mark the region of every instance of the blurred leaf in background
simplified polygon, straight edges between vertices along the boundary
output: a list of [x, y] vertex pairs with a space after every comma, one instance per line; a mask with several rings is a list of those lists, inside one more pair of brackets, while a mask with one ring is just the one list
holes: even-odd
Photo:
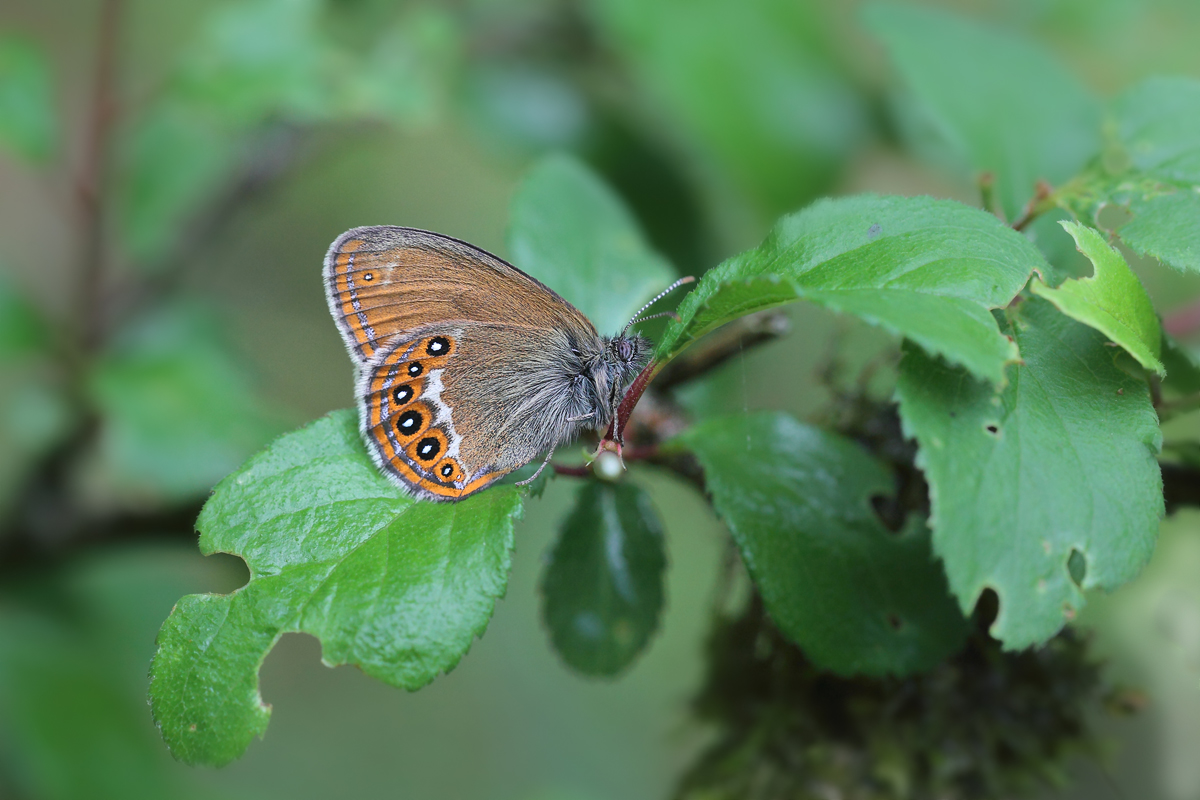
[[513, 194], [508, 247], [518, 268], [547, 285], [585, 313], [603, 336], [620, 332], [642, 305], [674, 280], [672, 266], [650, 248], [637, 223], [620, 198], [587, 167], [574, 158], [559, 155], [542, 159]]
[[944, 166], [954, 168], [972, 181], [983, 171], [993, 174], [999, 206], [1009, 220], [1015, 220], [1032, 197], [1039, 179], [1056, 184], [1074, 175], [1100, 148], [1101, 105], [1091, 92], [1043, 47], [1019, 35], [988, 27], [933, 9], [907, 5], [874, 3], [865, 7], [865, 23], [883, 41], [910, 94], [895, 103], [913, 150]]
[[6, 273], [0, 271], [0, 451], [4, 454], [0, 461], [0, 516], [6, 513], [34, 461], [60, 440], [69, 427], [69, 405], [51, 364], [51, 355], [60, 342], [58, 335], [51, 330], [49, 322], [22, 296]]
[[270, 406], [256, 394], [253, 380], [231, 354], [217, 314], [199, 305], [172, 305], [157, 309], [123, 331], [99, 360], [88, 384], [88, 393], [102, 416], [102, 426], [93, 478], [118, 494], [145, 501], [168, 502], [200, 497], [274, 436], [287, 428], [288, 411]]
[[41, 46], [20, 36], [0, 33], [0, 145], [29, 162], [45, 164], [53, 154], [58, 144], [59, 131], [49, 59]]
[[691, 148], [702, 152], [769, 215], [792, 209], [828, 187], [852, 151], [863, 141], [869, 129], [866, 108], [831, 45], [826, 11], [817, 3], [771, 0], [731, 3], [720, 0], [595, 0], [592, 10], [608, 42], [631, 65], [641, 94], [639, 101], [658, 123], [678, 129], [677, 135]]

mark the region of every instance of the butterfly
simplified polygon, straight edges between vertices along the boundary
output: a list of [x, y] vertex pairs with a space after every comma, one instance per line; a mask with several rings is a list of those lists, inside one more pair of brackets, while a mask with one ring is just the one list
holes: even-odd
[[374, 462], [387, 477], [416, 497], [438, 501], [460, 501], [547, 452], [535, 478], [550, 460], [555, 449], [586, 429], [604, 430], [613, 420], [624, 391], [649, 360], [651, 342], [641, 335], [627, 335], [633, 323], [663, 315], [638, 316], [654, 302], [691, 277], [678, 281], [641, 309], [618, 336], [601, 336], [586, 316], [552, 290], [496, 256], [457, 239], [422, 230], [393, 226], [354, 227], [338, 237], [328, 249], [323, 270], [328, 305], [357, 371], [356, 397], [362, 437]]

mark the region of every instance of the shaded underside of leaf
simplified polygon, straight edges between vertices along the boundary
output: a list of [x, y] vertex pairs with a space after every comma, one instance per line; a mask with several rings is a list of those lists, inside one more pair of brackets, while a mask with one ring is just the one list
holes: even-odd
[[[1015, 650], [1047, 640], [1083, 606], [1085, 588], [1112, 589], [1135, 576], [1152, 552], [1163, 507], [1162, 479], [1155, 457], [1162, 439], [1146, 382], [1133, 377], [1116, 363], [1122, 351], [1106, 346], [1104, 335], [1061, 314], [1046, 301], [1031, 298], [1012, 311], [1009, 329], [1020, 347], [1024, 363], [1010, 367], [1010, 381], [1001, 392], [913, 346], [906, 346], [897, 388], [905, 431], [920, 444], [918, 461], [930, 485], [934, 550], [943, 560], [950, 585], [964, 611], [971, 611], [984, 588], [996, 590], [1001, 608], [991, 633]], [[1074, 556], [1084, 575], [1077, 585], [1068, 566]]]
[[1066, 315], [1096, 329], [1134, 356], [1143, 367], [1163, 374], [1164, 370], [1159, 357], [1161, 346], [1160, 323], [1145, 289], [1119, 252], [1108, 244], [1095, 230], [1074, 222], [1064, 221], [1061, 225], [1074, 239], [1079, 249], [1094, 265], [1092, 277], [1068, 280], [1053, 290], [1038, 280], [1031, 285], [1033, 293], [1047, 299]]
[[203, 551], [239, 554], [250, 568], [251, 581], [233, 594], [185, 596], [163, 626], [152, 671], [151, 698], [156, 721], [175, 756], [191, 763], [221, 764], [236, 758], [266, 726], [270, 714], [257, 691], [257, 670], [281, 633], [299, 630], [321, 639], [325, 664], [357, 664], [364, 672], [393, 685], [414, 690], [454, 667], [485, 626], [507, 583], [514, 522], [521, 512], [521, 494], [515, 486], [496, 487], [457, 504], [420, 502], [406, 496], [375, 469], [360, 440], [353, 411], [335, 413], [280, 439], [220, 484], [198, 520]]
[[842, 674], [905, 674], [931, 666], [961, 645], [967, 627], [947, 589], [945, 578], [930, 549], [928, 530], [914, 518], [901, 534], [888, 531], [872, 510], [871, 497], [893, 493], [894, 479], [885, 467], [848, 440], [800, 423], [784, 414], [770, 413], [712, 418], [688, 430], [679, 440], [700, 459], [715, 508], [729, 527], [774, 622], [818, 665]]
[[645, 491], [632, 484], [589, 481], [580, 488], [574, 508], [563, 524], [542, 576], [542, 614], [556, 652], [575, 670], [586, 675], [612, 677], [624, 670], [645, 648], [657, 628], [664, 601], [663, 581], [666, 564], [662, 527]]
[[640, 307], [675, 278], [671, 265], [651, 249], [634, 218], [614, 192], [582, 162], [566, 155], [553, 155], [542, 160], [529, 172], [513, 197], [508, 243], [513, 262], [520, 269], [550, 287], [584, 313], [602, 334], [614, 334], [620, 331]]
[[739, 316], [798, 299], [807, 299], [863, 318], [910, 339], [989, 381], [1002, 383], [1005, 364], [1018, 358], [1017, 348], [999, 330], [989, 310], [1007, 305], [1035, 271], [1048, 268], [1041, 254], [1025, 238], [985, 212], [948, 200], [863, 195], [819, 202], [780, 221], [761, 246], [730, 259], [708, 273], [678, 307], [682, 322], [669, 325], [656, 351], [656, 360], [665, 362], [707, 332]]

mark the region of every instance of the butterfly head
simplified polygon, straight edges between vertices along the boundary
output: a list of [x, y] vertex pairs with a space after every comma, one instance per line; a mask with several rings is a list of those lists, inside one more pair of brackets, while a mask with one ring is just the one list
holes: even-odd
[[651, 341], [645, 337], [635, 334], [631, 336], [622, 334], [605, 340], [605, 360], [619, 375], [618, 382], [622, 384], [637, 374], [648, 362], [652, 347]]

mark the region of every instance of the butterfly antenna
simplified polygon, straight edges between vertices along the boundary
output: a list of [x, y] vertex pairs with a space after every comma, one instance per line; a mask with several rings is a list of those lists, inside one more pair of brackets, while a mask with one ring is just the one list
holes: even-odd
[[621, 336], [625, 335], [632, 325], [638, 322], [665, 316], [673, 316], [678, 322], [680, 318], [673, 312], [667, 312], [650, 316], [651, 317], [640, 318], [640, 315], [658, 301], [682, 285], [694, 282], [695, 278], [692, 276], [686, 276], [677, 280], [645, 304], [639, 311], [635, 313], [629, 322], [622, 331]]

